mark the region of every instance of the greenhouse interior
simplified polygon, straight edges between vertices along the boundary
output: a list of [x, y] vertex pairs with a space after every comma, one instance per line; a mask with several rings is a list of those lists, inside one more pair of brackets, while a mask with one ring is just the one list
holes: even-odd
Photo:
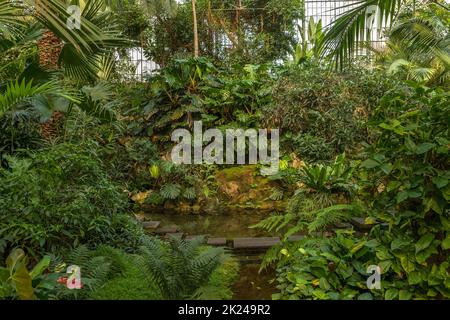
[[[240, 314], [266, 315], [264, 307], [283, 299], [298, 307], [305, 300], [450, 300], [450, 1], [442, 0], [0, 0], [0, 301], [36, 300], [263, 301], [267, 303], [243, 307]], [[185, 305], [177, 314], [201, 314], [204, 310]]]

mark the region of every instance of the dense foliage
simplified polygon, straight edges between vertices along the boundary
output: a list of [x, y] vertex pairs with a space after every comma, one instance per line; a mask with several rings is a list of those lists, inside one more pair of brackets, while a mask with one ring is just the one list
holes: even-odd
[[[376, 223], [365, 236], [359, 236], [352, 231], [338, 231], [330, 238], [308, 238], [296, 244], [274, 249], [268, 259], [278, 261], [278, 274], [281, 292], [276, 298], [288, 298], [343, 299], [347, 298], [370, 299], [376, 298], [395, 299], [430, 298], [448, 298], [450, 293], [449, 272], [449, 227], [448, 223], [449, 205], [449, 161], [448, 93], [438, 89], [431, 89], [419, 86], [414, 86], [403, 90], [395, 90], [385, 95], [371, 120], [377, 139], [365, 149], [365, 160], [361, 163], [357, 178], [358, 194], [353, 197], [352, 204], [343, 206], [336, 205], [325, 209], [328, 215], [327, 220], [332, 223], [347, 221], [356, 211], [359, 215], [363, 207], [371, 221]], [[368, 290], [365, 282], [369, 265], [378, 265], [382, 271], [381, 290]], [[288, 224], [287, 217], [270, 220], [259, 225], [266, 228], [276, 226], [280, 229]], [[304, 228], [304, 222], [308, 216], [307, 207], [303, 206], [301, 215], [296, 219], [297, 229]], [[330, 212], [343, 210], [345, 214], [336, 215], [337, 220], [331, 219]], [[316, 211], [315, 222], [308, 224], [310, 233], [312, 225], [322, 218]]]
[[294, 68], [290, 69], [282, 75], [273, 88], [273, 105], [265, 109], [264, 116], [268, 125], [279, 127], [284, 133], [285, 145], [289, 146], [288, 152], [297, 152], [302, 158], [315, 161], [330, 160], [340, 153], [358, 148], [358, 144], [369, 139], [366, 123], [368, 116], [385, 92], [397, 84], [383, 75], [358, 68], [348, 70], [342, 74], [331, 72], [325, 68], [313, 65]]
[[[239, 270], [238, 261], [223, 248], [205, 245], [205, 238], [179, 239], [180, 234], [160, 236], [146, 228], [146, 214], [183, 208], [190, 212], [220, 212], [224, 201], [235, 209], [250, 208], [277, 211], [254, 226], [267, 234], [280, 234], [282, 243], [269, 249], [261, 267], [275, 266], [278, 291], [271, 296], [276, 299], [450, 299], [450, 195], [449, 10], [444, 1], [366, 0], [336, 19], [332, 26], [324, 26], [322, 21], [305, 20], [305, 5], [303, 0], [200, 0], [194, 1], [150, 0], [50, 0], [37, 2], [0, 0], [0, 299], [231, 299]], [[170, 160], [171, 134], [176, 128], [192, 129], [195, 121], [202, 120], [204, 128], [281, 129], [279, 173], [269, 177], [260, 175], [261, 165], [238, 168], [221, 165], [178, 166]], [[367, 26], [367, 8], [378, 4], [381, 18], [391, 17], [384, 48], [361, 48], [363, 31]], [[130, 60], [130, 48], [141, 49], [159, 67], [137, 81], [132, 75], [138, 66]], [[81, 266], [83, 288], [68, 290], [69, 265]], [[81, 7], [81, 28], [68, 28], [67, 4]], [[381, 288], [370, 289], [366, 282], [373, 267], [381, 269]], [[374, 52], [357, 61], [356, 54]]]
[[[0, 170], [1, 192], [0, 202], [2, 207], [0, 223], [2, 232], [2, 251], [19, 245], [36, 254], [47, 251], [54, 251], [84, 243], [113, 243], [117, 240], [133, 246], [134, 225], [124, 213], [127, 205], [127, 198], [120, 188], [110, 180], [92, 147], [88, 145], [62, 144], [47, 150], [44, 149], [24, 159], [13, 157], [7, 158], [8, 167]], [[124, 238], [118, 240], [119, 235]]]

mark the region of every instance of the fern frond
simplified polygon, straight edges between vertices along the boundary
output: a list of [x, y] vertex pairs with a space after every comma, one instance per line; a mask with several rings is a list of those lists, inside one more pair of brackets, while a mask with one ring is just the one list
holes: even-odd
[[352, 205], [341, 204], [332, 206], [319, 210], [315, 212], [315, 218], [308, 227], [308, 231], [311, 233], [323, 230], [327, 227], [336, 223], [347, 221], [357, 213], [360, 213], [360, 209], [358, 206]]
[[263, 220], [255, 225], [254, 225], [249, 228], [257, 228], [265, 230], [270, 232], [273, 231], [277, 231], [277, 232], [290, 223], [296, 216], [292, 214], [286, 214], [282, 215], [275, 215], [267, 218]]
[[173, 200], [177, 199], [180, 196], [181, 192], [181, 186], [177, 184], [166, 184], [161, 188], [160, 193], [163, 198]]

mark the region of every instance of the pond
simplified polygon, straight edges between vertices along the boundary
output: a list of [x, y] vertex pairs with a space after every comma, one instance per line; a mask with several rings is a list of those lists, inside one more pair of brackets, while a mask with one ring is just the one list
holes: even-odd
[[211, 237], [223, 237], [229, 239], [240, 237], [254, 237], [271, 236], [272, 234], [259, 229], [248, 228], [256, 224], [270, 215], [266, 212], [244, 211], [233, 212], [229, 211], [223, 211], [212, 214], [182, 214], [178, 212], [168, 211], [154, 211], [144, 213], [147, 220], [160, 221], [163, 226], [175, 225], [180, 227], [181, 231], [187, 235], [207, 235]]
[[[259, 229], [249, 228], [270, 215], [268, 212], [261, 212], [253, 210], [241, 211], [223, 211], [212, 214], [183, 214], [176, 212], [164, 210], [165, 211], [154, 211], [145, 213], [145, 220], [160, 221], [162, 226], [178, 226], [184, 234], [193, 236], [198, 235], [207, 235], [210, 237], [214, 237], [230, 239], [242, 237], [259, 237], [274, 236], [274, 235]], [[274, 270], [266, 270], [259, 273], [260, 263], [264, 254], [255, 255], [242, 252], [234, 252], [236, 257], [240, 262], [240, 274], [239, 279], [233, 286], [233, 299], [238, 300], [270, 300], [273, 293], [277, 292], [275, 279], [275, 274]]]
[[233, 289], [234, 294], [232, 300], [271, 300], [272, 294], [277, 292], [275, 277], [275, 271], [272, 269], [264, 270], [259, 273], [260, 265], [255, 263], [249, 264], [245, 263], [241, 263], [240, 268], [240, 276], [238, 281], [234, 284]]

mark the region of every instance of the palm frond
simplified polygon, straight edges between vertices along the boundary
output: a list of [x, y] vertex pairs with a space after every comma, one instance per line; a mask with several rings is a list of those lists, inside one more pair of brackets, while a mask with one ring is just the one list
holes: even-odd
[[11, 39], [21, 34], [21, 30], [25, 24], [24, 20], [20, 18], [22, 15], [22, 10], [23, 8], [16, 3], [9, 0], [0, 0], [0, 43], [6, 40]]
[[374, 6], [378, 6], [378, 15], [379, 23], [389, 21], [392, 23], [401, 6], [406, 0], [362, 0], [358, 2], [343, 6], [344, 9], [356, 4], [357, 6], [348, 10], [337, 19], [326, 33], [324, 37], [324, 54], [334, 57], [334, 61], [337, 67], [341, 68], [351, 60], [362, 41], [366, 40], [365, 33], [368, 27], [368, 10]]
[[8, 83], [4, 92], [0, 96], [0, 116], [1, 116], [8, 111], [24, 105], [34, 106], [35, 99], [47, 94], [61, 97], [72, 102], [79, 102], [76, 98], [61, 87], [57, 81], [50, 81], [40, 85], [34, 85], [32, 81], [28, 81], [24, 79], [21, 82], [17, 81]]
[[59, 59], [59, 63], [64, 67], [67, 76], [80, 80], [96, 79], [102, 68], [103, 56], [110, 56], [112, 51], [118, 47], [124, 47], [130, 44], [128, 40], [121, 36], [121, 31], [119, 30], [111, 12], [105, 9], [105, 0], [86, 0], [82, 8], [80, 29], [74, 29], [68, 28], [66, 24], [69, 18], [69, 14], [61, 1], [55, 0], [51, 0], [37, 3], [33, 10], [34, 15], [43, 26], [58, 36], [64, 43]]

